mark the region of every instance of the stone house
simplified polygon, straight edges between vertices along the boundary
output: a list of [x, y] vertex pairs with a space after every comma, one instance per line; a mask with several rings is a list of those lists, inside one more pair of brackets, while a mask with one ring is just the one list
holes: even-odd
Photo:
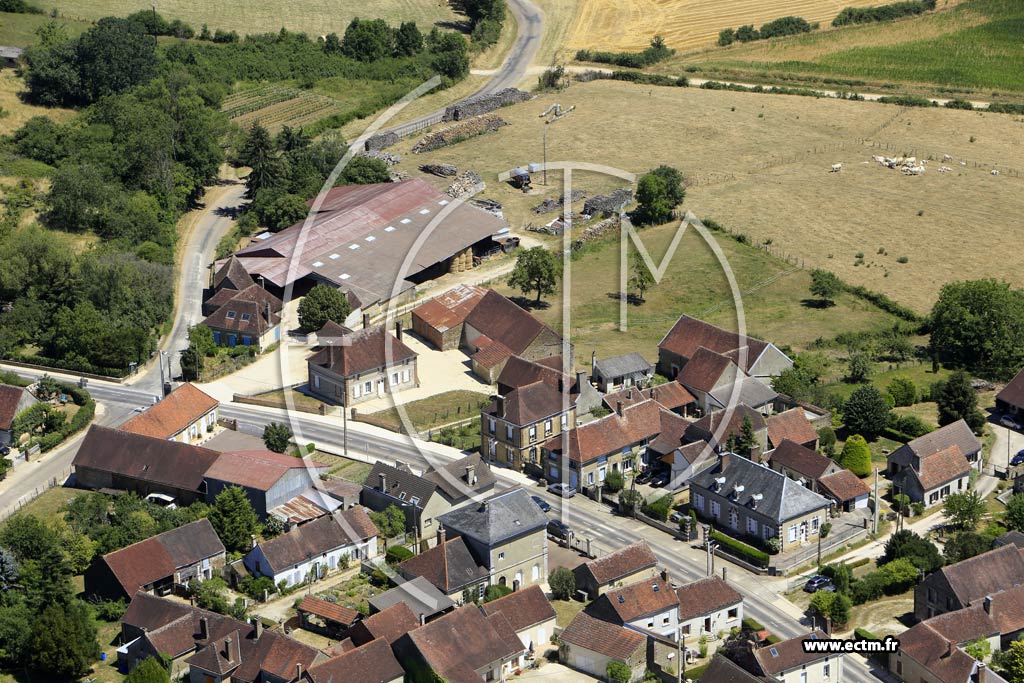
[[753, 655], [762, 675], [770, 676], [780, 683], [832, 683], [836, 681], [844, 681], [844, 654], [805, 652], [803, 642], [808, 639], [826, 640], [828, 636], [819, 630], [757, 649]]
[[923, 502], [927, 508], [939, 504], [950, 494], [968, 490], [971, 468], [980, 469], [983, 463], [981, 457], [982, 444], [962, 419], [909, 442], [888, 456], [888, 472], [894, 485], [910, 496], [912, 501]]
[[517, 590], [532, 585], [546, 583], [548, 574], [548, 553], [546, 529], [548, 518], [536, 505], [526, 490], [519, 488], [497, 494], [477, 504], [457, 508], [437, 518], [449, 535], [462, 537], [476, 562], [487, 569], [490, 583]]
[[620, 389], [634, 387], [641, 389], [647, 387], [654, 375], [654, 366], [636, 352], [629, 353], [597, 360], [596, 353], [592, 353], [591, 364], [591, 380], [602, 393], [609, 393]]
[[608, 663], [613, 661], [625, 664], [631, 671], [631, 680], [643, 679], [647, 663], [647, 637], [633, 630], [602, 620], [583, 611], [578, 613], [560, 635], [559, 640], [560, 661], [577, 670], [598, 679], [605, 679]]
[[309, 391], [323, 400], [348, 407], [406, 389], [418, 387], [417, 354], [402, 342], [402, 330], [399, 322], [394, 336], [381, 325], [349, 333], [333, 344], [322, 347], [307, 360]]
[[19, 413], [37, 403], [37, 399], [26, 389], [9, 385], [0, 384], [0, 447], [6, 446], [13, 443], [20, 435], [13, 434], [12, 427], [14, 419]]
[[184, 593], [191, 583], [203, 581], [220, 575], [226, 560], [225, 549], [209, 521], [203, 518], [94, 559], [84, 576], [86, 595], [111, 600], [130, 599], [139, 591], [164, 595], [176, 590]]
[[273, 513], [288, 525], [309, 519], [291, 519], [292, 515], [283, 513], [283, 507], [296, 498], [305, 497], [308, 505], [317, 506], [311, 516], [319, 516], [335, 511], [341, 504], [318, 494], [315, 488], [318, 484], [320, 475], [326, 473], [328, 466], [306, 458], [297, 458], [290, 455], [264, 450], [222, 452], [203, 477], [207, 488], [207, 500], [212, 503], [218, 494], [230, 486], [240, 486], [245, 492], [259, 518], [263, 520]]
[[989, 596], [1024, 583], [1024, 551], [1011, 544], [997, 548], [982, 554], [939, 569], [926, 577], [914, 589], [914, 617], [920, 621], [949, 612], [954, 612], [979, 603]]
[[676, 639], [679, 632], [679, 603], [676, 594], [669, 581], [668, 573], [664, 570], [660, 576], [609, 590], [599, 597], [585, 609], [588, 614], [608, 622], [626, 627], [641, 633], [653, 633], [665, 638]]
[[281, 312], [284, 306], [281, 300], [258, 285], [254, 284], [240, 291], [225, 287], [204, 302], [204, 311], [210, 310], [201, 323], [212, 330], [215, 343], [222, 346], [253, 346], [261, 353], [281, 339]]
[[529, 464], [542, 469], [541, 448], [544, 442], [559, 435], [576, 424], [576, 407], [568, 398], [545, 381], [539, 380], [530, 384], [514, 389], [505, 395], [497, 395], [493, 401], [481, 410], [482, 451], [490, 461], [496, 461], [508, 467], [521, 471]]
[[481, 605], [484, 615], [500, 614], [506, 618], [525, 648], [532, 652], [547, 645], [556, 628], [556, 612], [545, 596], [544, 592], [537, 584]]
[[446, 532], [442, 527], [438, 532], [438, 540], [434, 546], [400, 563], [397, 570], [405, 580], [410, 581], [419, 578], [425, 579], [446, 596], [458, 604], [482, 600], [489, 584], [489, 573], [487, 568], [479, 564], [470, 552], [465, 540], [461, 537], [447, 538]]
[[717, 464], [697, 474], [690, 480], [691, 506], [701, 518], [708, 520], [732, 535], [761, 542], [777, 537], [783, 552], [817, 541], [821, 525], [828, 519], [829, 501], [780, 473], [735, 454], [722, 455]]
[[787, 476], [817, 493], [824, 494], [818, 482], [825, 476], [837, 473], [843, 469], [834, 461], [794, 441], [783, 439], [775, 449], [765, 454], [772, 469]]
[[175, 389], [161, 400], [121, 425], [119, 429], [125, 431], [158, 439], [170, 440], [188, 444], [198, 444], [207, 439], [216, 426], [218, 417], [219, 401], [196, 387], [192, 383], [186, 382]]
[[639, 581], [655, 578], [658, 574], [656, 557], [646, 541], [641, 540], [602, 557], [586, 561], [576, 567], [573, 571], [576, 578], [577, 590], [585, 592], [590, 600], [595, 600], [609, 590]]
[[716, 353], [728, 356], [748, 375], [760, 378], [773, 377], [792, 367], [793, 361], [773, 344], [747, 336], [743, 337], [734, 332], [723, 329], [708, 323], [683, 314], [659, 343], [658, 373], [670, 379], [674, 379], [699, 348], [703, 347]]
[[675, 591], [679, 606], [679, 620], [680, 630], [685, 642], [698, 641], [701, 635], [716, 634], [722, 631], [728, 631], [741, 625], [743, 620], [743, 599], [741, 594], [734, 589], [724, 580], [716, 576], [706, 578], [679, 586]]

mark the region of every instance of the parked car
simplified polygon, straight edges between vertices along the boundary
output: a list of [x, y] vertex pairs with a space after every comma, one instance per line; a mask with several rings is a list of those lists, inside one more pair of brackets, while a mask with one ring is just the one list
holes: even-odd
[[576, 489], [565, 483], [557, 483], [547, 486], [548, 491], [564, 498], [572, 498], [576, 493]]
[[1012, 429], [1017, 430], [1021, 428], [1020, 423], [1013, 417], [1008, 415], [1004, 415], [1000, 418], [999, 423], [1003, 426]]
[[661, 487], [667, 484], [669, 480], [669, 476], [664, 473], [660, 473], [655, 476], [651, 479], [650, 485], [655, 488]]
[[547, 525], [547, 533], [551, 536], [558, 539], [568, 540], [572, 532], [571, 528], [563, 522], [559, 520], [550, 520]]
[[803, 590], [809, 593], [813, 593], [820, 591], [835, 592], [835, 587], [829, 578], [822, 575], [815, 575], [808, 580], [805, 585]]
[[669, 516], [669, 522], [673, 524], [679, 524], [682, 519], [683, 519], [684, 515], [683, 513], [678, 511], [673, 511]]
[[546, 513], [550, 511], [551, 507], [549, 503], [539, 496], [533, 494], [532, 499], [542, 511]]
[[1024, 449], [1022, 449], [1016, 453], [1010, 461], [1010, 465], [1013, 466], [1024, 464]]
[[653, 470], [646, 470], [640, 474], [636, 478], [636, 482], [639, 484], [647, 484], [652, 480], [653, 476]]
[[11, 450], [10, 446], [0, 446], [0, 456], [6, 456], [10, 454]]

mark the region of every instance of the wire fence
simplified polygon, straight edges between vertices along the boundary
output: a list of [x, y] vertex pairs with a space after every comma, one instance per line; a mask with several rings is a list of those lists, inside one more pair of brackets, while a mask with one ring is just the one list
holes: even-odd
[[[25, 506], [50, 489], [63, 484], [71, 476], [71, 467], [69, 464], [66, 469], [59, 475], [25, 493], [12, 504], [6, 508], [0, 511], [0, 521], [4, 520], [20, 512]], [[25, 467], [28, 463], [21, 465]]]

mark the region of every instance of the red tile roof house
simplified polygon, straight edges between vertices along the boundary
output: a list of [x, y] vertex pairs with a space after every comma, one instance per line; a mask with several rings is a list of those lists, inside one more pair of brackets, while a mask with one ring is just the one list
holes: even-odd
[[530, 653], [545, 648], [554, 632], [556, 623], [556, 612], [539, 586], [535, 585], [481, 605], [484, 615], [500, 614], [506, 618], [524, 646]]
[[378, 533], [365, 508], [358, 506], [304, 524], [274, 538], [256, 543], [243, 559], [244, 566], [254, 575], [271, 577], [276, 585], [283, 581], [289, 586], [300, 584], [309, 578], [318, 579], [329, 573], [346, 567], [352, 562], [374, 559], [378, 555], [377, 540]]
[[673, 380], [700, 347], [728, 356], [737, 364], [745, 356], [742, 370], [753, 377], [764, 378], [776, 376], [793, 366], [793, 361], [773, 344], [747, 336], [742, 338], [735, 332], [726, 330], [683, 314], [659, 343], [658, 373]]
[[311, 683], [402, 683], [406, 673], [395, 657], [389, 644], [385, 639], [379, 638], [320, 663], [315, 664], [308, 669], [307, 676]]
[[327, 465], [310, 460], [264, 450], [222, 452], [204, 475], [207, 488], [207, 499], [212, 502], [219, 493], [229, 486], [237, 485], [244, 489], [261, 521], [272, 513], [287, 523], [294, 523], [282, 509], [291, 501], [305, 499], [319, 511], [315, 516], [327, 514], [338, 507], [337, 503], [329, 504], [327, 497], [311, 490], [319, 484], [320, 475], [326, 473]]
[[784, 439], [775, 449], [765, 454], [769, 465], [772, 469], [793, 479], [815, 492], [819, 494], [823, 493], [818, 481], [825, 476], [840, 472], [842, 468], [834, 461], [794, 441]]
[[315, 648], [275, 632], [264, 631], [258, 619], [252, 624], [190, 606], [186, 603], [137, 593], [121, 620], [121, 645], [118, 650], [118, 666], [128, 672], [149, 656], [167, 656], [171, 658], [171, 673], [175, 679], [189, 668], [191, 680], [242, 683], [259, 683], [264, 681], [289, 682], [301, 679], [300, 664], [303, 671], [328, 658]]
[[501, 613], [486, 615], [475, 605], [466, 605], [453, 612], [411, 631], [394, 643], [394, 649], [405, 669], [410, 672], [429, 670], [449, 683], [478, 683], [482, 680], [504, 680], [510, 674], [521, 668], [526, 650], [507, 618]]
[[914, 501], [923, 502], [927, 508], [942, 503], [947, 495], [968, 490], [970, 468], [980, 468], [982, 464], [980, 454], [982, 445], [963, 419], [911, 441], [888, 456], [888, 472], [895, 486], [899, 486]]
[[717, 575], [679, 586], [675, 591], [679, 604], [679, 617], [680, 631], [686, 639], [698, 640], [701, 635], [714, 634], [740, 626], [743, 619], [743, 596]]
[[658, 574], [656, 557], [646, 541], [641, 540], [602, 557], [584, 562], [574, 569], [577, 589], [585, 592], [592, 601], [611, 589], [642, 580], [655, 578]]
[[773, 411], [778, 395], [767, 383], [742, 371], [734, 360], [728, 356], [700, 347], [694, 353], [688, 362], [675, 378], [676, 382], [680, 384], [695, 397], [696, 404], [704, 415], [721, 410], [732, 404], [743, 403], [766, 415]]
[[174, 590], [184, 592], [192, 582], [200, 582], [220, 575], [226, 560], [225, 549], [209, 521], [204, 518], [160, 534], [95, 559], [84, 574], [85, 594], [111, 600], [132, 598], [138, 591], [166, 594]]
[[1024, 550], [1012, 545], [1006, 545], [960, 562], [942, 567], [929, 575], [915, 587], [914, 604], [914, 617], [921, 621], [943, 613], [955, 611], [981, 603], [988, 596], [1024, 584]]
[[641, 633], [652, 633], [675, 640], [679, 631], [679, 603], [677, 595], [671, 585], [667, 572], [663, 572], [653, 579], [642, 580], [608, 591], [586, 607], [586, 612], [592, 616], [614, 624], [627, 627]]
[[[560, 481], [578, 489], [586, 489], [596, 486], [612, 471], [631, 472], [643, 468], [642, 458], [646, 455], [646, 446], [668, 428], [677, 427], [682, 418], [662, 408], [656, 401], [650, 400], [627, 407], [619, 407], [611, 414], [570, 430], [564, 435], [547, 440], [542, 445], [542, 462], [546, 463], [545, 477], [551, 481]], [[679, 438], [685, 430], [679, 429]]]
[[0, 384], [0, 446], [5, 446], [13, 443], [17, 436], [11, 430], [14, 418], [22, 411], [38, 402], [32, 394], [25, 389], [9, 385]]
[[118, 428], [124, 431], [159, 439], [171, 440], [189, 444], [198, 444], [205, 440], [216, 427], [218, 417], [219, 401], [210, 396], [190, 383], [184, 383], [154, 405], [130, 419]]
[[647, 637], [625, 627], [596, 618], [584, 611], [577, 614], [559, 636], [560, 662], [602, 681], [606, 676], [608, 663], [613, 661], [622, 663], [629, 667], [632, 673], [631, 680], [643, 679], [647, 663]]
[[180, 506], [206, 499], [205, 474], [220, 456], [217, 452], [198, 446], [91, 425], [73, 460], [77, 486], [90, 489], [112, 489], [133, 492], [144, 497], [154, 492], [174, 497]]
[[474, 285], [461, 284], [416, 307], [411, 314], [413, 331], [437, 348], [444, 351], [457, 349], [461, 346], [463, 326], [466, 317], [486, 294], [487, 290]]
[[308, 386], [311, 393], [329, 402], [346, 406], [351, 406], [419, 385], [417, 369], [417, 354], [402, 342], [400, 326], [396, 328], [397, 335], [393, 335], [381, 325], [343, 335], [339, 343], [323, 347], [308, 359]]
[[785, 440], [789, 440], [813, 450], [818, 447], [818, 434], [808, 418], [804, 407], [798, 406], [768, 417], [768, 436], [771, 447], [776, 448]]

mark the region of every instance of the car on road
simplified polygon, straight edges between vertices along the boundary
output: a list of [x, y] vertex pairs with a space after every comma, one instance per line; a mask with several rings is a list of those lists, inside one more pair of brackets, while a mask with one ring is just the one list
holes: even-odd
[[547, 525], [547, 533], [552, 537], [563, 540], [568, 540], [572, 532], [571, 528], [565, 523], [558, 520], [550, 520]]
[[1010, 465], [1013, 466], [1024, 464], [1024, 449], [1022, 449], [1016, 453], [1010, 461]]
[[556, 483], [548, 486], [547, 489], [550, 492], [565, 498], [572, 498], [576, 493], [576, 489], [565, 483]]
[[551, 509], [551, 505], [541, 497], [534, 494], [531, 498], [543, 512], [548, 513]]
[[815, 575], [806, 582], [803, 591], [810, 593], [814, 593], [820, 591], [835, 592], [835, 586], [828, 577], [821, 575]]
[[1020, 423], [1013, 417], [1008, 415], [1004, 415], [1000, 418], [999, 422], [1001, 425], [1010, 429], [1019, 430], [1021, 427]]

